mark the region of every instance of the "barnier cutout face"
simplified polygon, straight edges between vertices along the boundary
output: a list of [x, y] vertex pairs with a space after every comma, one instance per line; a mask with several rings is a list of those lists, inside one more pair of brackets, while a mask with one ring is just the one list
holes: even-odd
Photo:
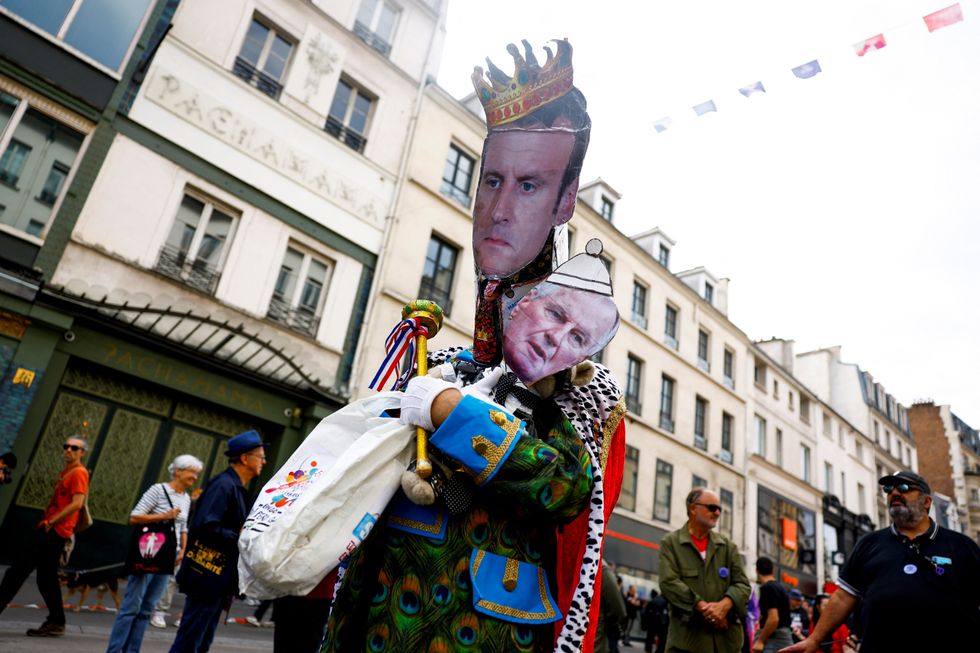
[[474, 210], [473, 246], [478, 270], [488, 276], [505, 276], [515, 273], [534, 259], [542, 250], [552, 227], [565, 223], [571, 218], [574, 210], [578, 185], [577, 179], [562, 191], [561, 185], [575, 142], [575, 135], [567, 130], [494, 130], [488, 135]]
[[595, 354], [608, 344], [618, 325], [618, 311], [611, 297], [583, 290], [552, 284], [546, 282], [533, 289], [514, 308], [504, 331], [504, 361], [526, 383], [533, 383], [545, 377], [578, 364]]

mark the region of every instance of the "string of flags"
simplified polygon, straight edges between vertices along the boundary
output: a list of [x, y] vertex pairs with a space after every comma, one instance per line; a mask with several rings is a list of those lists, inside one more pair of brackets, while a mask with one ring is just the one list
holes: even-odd
[[[957, 3], [922, 17], [929, 33], [963, 21], [963, 15], [961, 5]], [[884, 33], [880, 33], [853, 45], [855, 53], [858, 57], [863, 57], [870, 53], [886, 47], [887, 43]], [[816, 59], [791, 68], [792, 75], [800, 79], [810, 79], [822, 72], [819, 60]], [[747, 99], [757, 93], [767, 93], [763, 82], [759, 80], [738, 89], [739, 93]], [[718, 111], [716, 103], [711, 99], [692, 106], [694, 113], [699, 117], [709, 113]], [[657, 133], [662, 133], [672, 126], [674, 121], [671, 117], [667, 116], [654, 122], [653, 126]]]

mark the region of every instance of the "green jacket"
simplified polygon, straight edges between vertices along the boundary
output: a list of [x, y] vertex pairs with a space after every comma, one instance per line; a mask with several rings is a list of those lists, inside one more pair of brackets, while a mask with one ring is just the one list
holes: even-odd
[[[661, 592], [670, 605], [670, 621], [667, 640], [667, 653], [736, 653], [741, 650], [747, 604], [751, 589], [737, 547], [726, 536], [710, 531], [706, 558], [703, 562], [685, 526], [664, 537], [660, 544], [660, 562], [659, 571]], [[730, 597], [734, 604], [728, 615], [729, 629], [715, 630], [693, 609], [699, 600], [713, 602], [721, 600], [725, 596]]]

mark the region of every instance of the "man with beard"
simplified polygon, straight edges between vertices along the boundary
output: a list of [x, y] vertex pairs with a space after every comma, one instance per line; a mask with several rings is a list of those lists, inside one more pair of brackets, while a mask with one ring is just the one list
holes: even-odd
[[937, 525], [928, 515], [932, 501], [930, 485], [913, 471], [900, 471], [880, 478], [879, 482], [887, 499], [892, 525], [864, 536], [857, 544], [843, 567], [838, 583], [841, 588], [832, 595], [813, 631], [804, 641], [783, 649], [780, 653], [815, 652], [861, 601], [862, 653], [877, 653], [889, 651], [959, 651], [966, 643], [974, 640], [980, 626], [980, 548], [968, 537]]

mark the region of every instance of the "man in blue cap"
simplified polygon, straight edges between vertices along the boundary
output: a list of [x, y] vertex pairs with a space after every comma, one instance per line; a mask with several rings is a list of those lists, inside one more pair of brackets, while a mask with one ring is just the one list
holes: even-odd
[[225, 454], [229, 460], [229, 467], [208, 482], [196, 505], [190, 521], [187, 550], [184, 561], [177, 575], [178, 584], [186, 599], [179, 629], [169, 653], [203, 653], [209, 649], [222, 611], [238, 591], [237, 567], [239, 534], [248, 513], [245, 485], [260, 474], [266, 460], [263, 441], [257, 431], [251, 430], [229, 439]]

